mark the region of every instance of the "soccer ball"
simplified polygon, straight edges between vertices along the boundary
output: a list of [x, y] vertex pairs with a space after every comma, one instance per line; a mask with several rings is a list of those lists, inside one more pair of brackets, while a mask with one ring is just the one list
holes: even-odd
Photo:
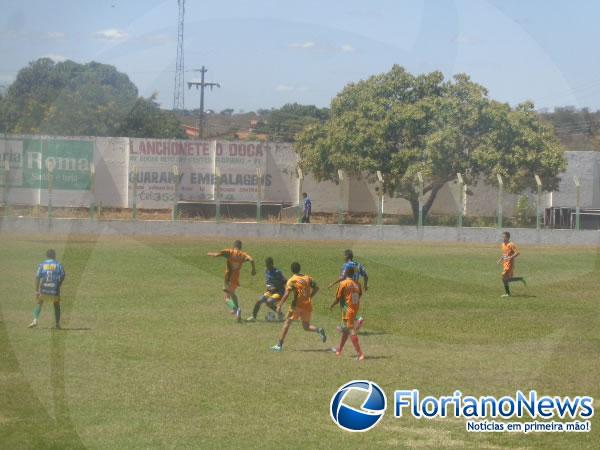
[[269, 311], [265, 317], [265, 320], [269, 322], [271, 322], [276, 321], [277, 317], [275, 313], [271, 311]]

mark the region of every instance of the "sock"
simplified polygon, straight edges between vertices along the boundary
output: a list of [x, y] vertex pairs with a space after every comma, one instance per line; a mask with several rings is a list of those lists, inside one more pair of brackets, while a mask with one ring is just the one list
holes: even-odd
[[33, 315], [35, 320], [39, 320], [39, 318], [41, 311], [41, 304], [36, 304], [35, 308], [34, 309]]
[[349, 333], [347, 332], [343, 332], [341, 338], [340, 344], [339, 345], [338, 352], [341, 353], [344, 346], [346, 342], [349, 335]]
[[230, 298], [226, 301], [226, 305], [231, 311], [235, 311], [237, 308], [237, 304]]
[[264, 297], [255, 303], [252, 314], [253, 317], [256, 318], [260, 309]]
[[59, 325], [60, 323], [61, 312], [60, 303], [54, 303], [54, 309], [55, 321], [56, 325]]
[[231, 297], [235, 305], [235, 306], [236, 311], [239, 307], [239, 304], [237, 295], [236, 294], [232, 294]]
[[509, 295], [510, 295], [509, 281], [508, 283], [508, 281], [504, 281], [504, 285], [505, 293]]
[[361, 355], [362, 353], [361, 346], [360, 348], [359, 340], [357, 335], [352, 335], [351, 338], [352, 343], [358, 355]]

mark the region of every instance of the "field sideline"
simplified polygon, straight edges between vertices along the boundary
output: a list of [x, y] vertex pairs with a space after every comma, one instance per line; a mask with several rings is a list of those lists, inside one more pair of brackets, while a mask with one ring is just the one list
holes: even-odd
[[[597, 249], [522, 246], [516, 272], [528, 277], [529, 287], [514, 286], [512, 299], [501, 299], [499, 245], [333, 242], [289, 242], [244, 239], [244, 249], [256, 258], [258, 275], [252, 279], [249, 267], [244, 267], [239, 294], [245, 318], [263, 289], [264, 257], [271, 256], [288, 277], [290, 262], [298, 260], [323, 288], [314, 300], [313, 322], [327, 329], [329, 339], [326, 345], [294, 323], [282, 354], [269, 353], [281, 325], [263, 322], [267, 309], [262, 309], [257, 323], [237, 325], [226, 312], [221, 293], [224, 260], [205, 257], [206, 253], [230, 246], [233, 239], [121, 238], [110, 237], [26, 238], [3, 234], [0, 243], [0, 448], [58, 447], [63, 448], [162, 448], [166, 447], [241, 448], [599, 448], [598, 418], [593, 418], [591, 433], [467, 434], [463, 420], [394, 419], [391, 406], [380, 424], [368, 433], [351, 434], [340, 431], [329, 418], [329, 402], [337, 387], [355, 378], [376, 381], [392, 399], [393, 390], [418, 388], [425, 394], [449, 395], [457, 389], [468, 395], [514, 395], [515, 390], [535, 390], [544, 395], [589, 395], [600, 399], [600, 297], [598, 293], [600, 262]], [[363, 300], [364, 325], [360, 340], [368, 359], [360, 366], [349, 343], [341, 360], [326, 350], [338, 343], [339, 312], [328, 312], [334, 291], [325, 287], [338, 276], [344, 248], [353, 248], [356, 258], [368, 268], [370, 289]], [[47, 248], [54, 248], [68, 275], [63, 290], [63, 331], [52, 331], [52, 305], [44, 305], [40, 329], [27, 329], [34, 303], [34, 273]]]

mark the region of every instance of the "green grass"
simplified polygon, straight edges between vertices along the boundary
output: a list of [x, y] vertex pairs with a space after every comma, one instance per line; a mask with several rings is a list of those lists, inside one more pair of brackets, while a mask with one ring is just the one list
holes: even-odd
[[[326, 345], [294, 323], [282, 354], [269, 353], [268, 347], [276, 342], [279, 323], [234, 324], [222, 301], [223, 261], [205, 257], [206, 252], [231, 245], [227, 240], [80, 238], [50, 240], [0, 235], [0, 447], [5, 448], [132, 448], [415, 448], [599, 448], [598, 419], [592, 419], [592, 433], [546, 434], [466, 433], [464, 420], [393, 419], [391, 406], [381, 423], [368, 433], [352, 434], [340, 431], [329, 418], [329, 401], [338, 386], [353, 379], [371, 379], [382, 386], [391, 402], [393, 390], [417, 388], [424, 394], [449, 395], [458, 388], [466, 395], [514, 395], [515, 390], [536, 389], [540, 394], [600, 396], [600, 297], [598, 293], [599, 258], [596, 249], [522, 247], [516, 273], [528, 276], [529, 288], [514, 287], [515, 298], [499, 299], [503, 289], [499, 280], [498, 246], [460, 245], [283, 242], [246, 240], [243, 247], [257, 259], [259, 274], [253, 279], [245, 267], [239, 295], [246, 317], [262, 289], [263, 259], [270, 254], [287, 275], [291, 261], [298, 259], [324, 290], [315, 298], [314, 323], [328, 329], [330, 340]], [[338, 312], [328, 312], [333, 293], [324, 287], [338, 275], [342, 250], [350, 245], [369, 271], [371, 286], [362, 303], [366, 321], [360, 341], [369, 359], [361, 366], [355, 360], [349, 343], [341, 360], [324, 350], [337, 343]], [[63, 289], [63, 332], [52, 331], [52, 306], [44, 305], [40, 329], [27, 330], [33, 307], [33, 279], [35, 267], [48, 247], [55, 248], [69, 275]]]

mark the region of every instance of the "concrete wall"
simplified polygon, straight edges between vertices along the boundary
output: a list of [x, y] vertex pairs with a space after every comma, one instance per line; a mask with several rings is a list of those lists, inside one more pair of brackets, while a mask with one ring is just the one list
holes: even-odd
[[[459, 242], [493, 244], [501, 242], [501, 234], [499, 230], [492, 228], [425, 227], [419, 231], [416, 227], [402, 226], [345, 225], [301, 224], [212, 223], [155, 221], [91, 221], [83, 219], [55, 219], [50, 223], [46, 220], [24, 219], [11, 218], [0, 220], [0, 234], [20, 234], [28, 236], [39, 234], [74, 235], [160, 236], [184, 236], [204, 238], [209, 237], [282, 239], [289, 241], [299, 240], [368, 241], [412, 241]], [[580, 231], [564, 230], [508, 229], [518, 244], [573, 245], [600, 247], [600, 231], [590, 230]]]
[[586, 151], [580, 152], [565, 152], [565, 157], [568, 164], [567, 169], [561, 176], [561, 180], [558, 192], [553, 192], [550, 198], [551, 206], [575, 207], [576, 203], [576, 188], [573, 180], [573, 176], [577, 175], [581, 183], [581, 207], [586, 208], [600, 208], [600, 180], [599, 176], [600, 156], [600, 152]]
[[[131, 147], [140, 139], [114, 138], [24, 136], [6, 136], [0, 139], [0, 161], [4, 158], [12, 159], [11, 168], [12, 186], [9, 193], [9, 201], [14, 204], [47, 204], [47, 190], [14, 186], [21, 185], [24, 161], [17, 156], [23, 155], [23, 139], [32, 139], [44, 142], [53, 140], [91, 142], [94, 146], [93, 160], [96, 168], [95, 190], [54, 190], [53, 202], [54, 206], [88, 206], [93, 200], [109, 207], [131, 207], [133, 195], [130, 184], [132, 155], [136, 156]], [[542, 206], [575, 206], [576, 198], [573, 175], [578, 175], [581, 180], [582, 207], [600, 207], [600, 152], [565, 152], [568, 167], [561, 180], [558, 192], [544, 194]], [[264, 163], [266, 173], [271, 176], [271, 184], [265, 188], [263, 200], [273, 202], [298, 203], [298, 181], [296, 173], [298, 159], [290, 143], [259, 143], [266, 152]], [[376, 185], [363, 179], [352, 178], [344, 181], [342, 206], [347, 212], [376, 214], [377, 210]], [[301, 190], [308, 192], [313, 202], [313, 211], [334, 213], [339, 209], [340, 185], [330, 182], [318, 182], [309, 174], [305, 174]], [[474, 186], [468, 186], [472, 194], [467, 197], [466, 214], [476, 216], [496, 216], [498, 189], [480, 182]], [[434, 214], [456, 214], [461, 206], [458, 185], [454, 182], [448, 182], [438, 193], [430, 212]], [[163, 185], [165, 195], [156, 201], [138, 199], [138, 208], [172, 208], [174, 185]], [[394, 214], [411, 214], [410, 204], [406, 200], [387, 196], [384, 201], [384, 212]], [[514, 214], [518, 196], [505, 192], [503, 208], [504, 214], [509, 216]], [[182, 159], [175, 156], [171, 158], [157, 158], [156, 169], [171, 172], [173, 165]], [[245, 201], [254, 201], [257, 189], [251, 187], [240, 193]], [[181, 172], [190, 172], [192, 166], [203, 161], [181, 166]], [[532, 193], [526, 193], [533, 209], [536, 200]], [[240, 167], [250, 173], [255, 174], [255, 168]], [[202, 197], [212, 199], [212, 194], [208, 193]], [[210, 142], [203, 141], [207, 150]], [[204, 188], [212, 190], [212, 186]]]

